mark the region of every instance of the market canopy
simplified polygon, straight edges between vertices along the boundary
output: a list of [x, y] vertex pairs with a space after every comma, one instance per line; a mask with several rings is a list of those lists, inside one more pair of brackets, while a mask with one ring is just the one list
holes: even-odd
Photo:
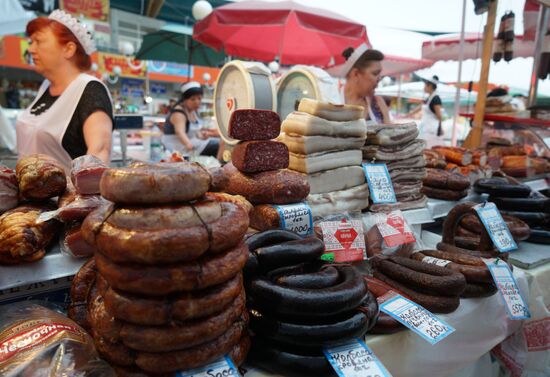
[[[445, 34], [423, 42], [422, 47], [422, 58], [437, 61], [458, 60], [460, 47], [460, 34]], [[464, 56], [464, 60], [481, 58], [482, 52], [482, 35], [478, 33], [465, 33]], [[526, 40], [522, 35], [515, 36], [513, 54], [514, 58], [519, 57], [532, 57], [534, 54], [534, 42]]]
[[160, 30], [144, 36], [140, 49], [136, 54], [136, 58], [140, 60], [149, 60], [206, 66], [213, 67], [218, 67], [223, 65], [226, 57], [223, 52], [219, 52], [200, 43], [193, 40], [191, 36], [189, 35], [168, 30]]
[[234, 56], [267, 62], [275, 60], [282, 64], [291, 65], [296, 64], [313, 65], [324, 67], [336, 64], [342, 64], [345, 60], [341, 53], [348, 47], [356, 47], [363, 43], [369, 44], [365, 26], [333, 12], [318, 8], [314, 8], [290, 1], [269, 2], [252, 0], [232, 3], [214, 9], [211, 14], [194, 25], [193, 39], [219, 50], [224, 49], [226, 54]]
[[35, 13], [31, 11], [25, 11], [19, 0], [4, 0], [0, 2], [0, 36], [5, 35], [24, 33], [25, 32], [27, 23], [31, 20], [36, 17]]

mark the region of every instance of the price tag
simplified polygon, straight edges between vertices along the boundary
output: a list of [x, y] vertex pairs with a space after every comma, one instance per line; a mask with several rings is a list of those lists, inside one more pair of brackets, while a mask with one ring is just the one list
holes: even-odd
[[320, 224], [323, 235], [323, 239], [325, 246], [325, 253], [321, 259], [336, 262], [347, 262], [358, 261], [366, 259], [366, 250], [364, 237], [362, 220], [346, 219], [339, 221], [325, 221]]
[[530, 313], [526, 304], [522, 297], [515, 279], [508, 265], [504, 262], [495, 262], [491, 260], [484, 260], [487, 265], [503, 299], [510, 318], [513, 319], [523, 319], [530, 318]]
[[386, 203], [396, 203], [396, 198], [390, 176], [386, 164], [363, 164], [363, 167], [373, 203], [377, 204]]
[[376, 214], [376, 224], [383, 238], [385, 243], [388, 247], [392, 247], [414, 242], [416, 241], [414, 234], [405, 220], [401, 210], [397, 210], [386, 214], [380, 213]]
[[359, 339], [355, 338], [343, 344], [327, 346], [322, 349], [325, 356], [338, 375], [340, 377], [391, 377], [391, 375], [366, 344]]
[[443, 267], [447, 266], [451, 261], [446, 260], [434, 257], [429, 256], [425, 256], [421, 261], [425, 263], [432, 264]]
[[474, 208], [477, 212], [481, 220], [497, 249], [501, 252], [506, 252], [517, 249], [517, 246], [508, 228], [495, 204], [490, 202], [476, 205]]
[[278, 205], [274, 206], [279, 213], [281, 228], [294, 232], [300, 235], [308, 235], [312, 234], [313, 226], [313, 221], [311, 209], [309, 205], [305, 203], [295, 203], [297, 204], [283, 205]]
[[176, 373], [176, 377], [216, 377], [237, 376], [241, 376], [236, 367], [229, 356], [226, 355], [207, 365], [190, 370], [186, 371], [180, 371]]
[[455, 331], [455, 329], [438, 318], [421, 306], [407, 299], [399, 294], [380, 305], [380, 310], [386, 313], [419, 335], [433, 345], [437, 343]]

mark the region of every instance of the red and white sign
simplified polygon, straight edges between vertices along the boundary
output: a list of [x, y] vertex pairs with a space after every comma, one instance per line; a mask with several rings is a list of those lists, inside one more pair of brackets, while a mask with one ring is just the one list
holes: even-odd
[[384, 239], [385, 244], [389, 247], [399, 246], [399, 245], [411, 243], [416, 241], [414, 234], [405, 220], [401, 211], [393, 211], [386, 215], [380, 213], [377, 220], [377, 227]]
[[366, 250], [363, 232], [362, 220], [351, 220], [343, 219], [340, 221], [326, 221], [321, 223], [326, 253], [332, 253], [335, 262], [349, 262], [362, 260], [366, 258]]

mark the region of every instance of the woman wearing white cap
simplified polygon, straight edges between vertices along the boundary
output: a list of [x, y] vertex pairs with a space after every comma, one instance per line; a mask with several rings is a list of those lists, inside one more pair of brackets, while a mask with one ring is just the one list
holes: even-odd
[[201, 104], [203, 92], [201, 85], [197, 82], [192, 81], [181, 86], [181, 99], [170, 111], [165, 121], [163, 142], [167, 149], [174, 151], [185, 152], [212, 156], [216, 157], [219, 147], [219, 135], [217, 130], [207, 129], [202, 129], [202, 122], [197, 112]]
[[61, 10], [54, 10], [48, 18], [40, 17], [29, 22], [26, 32], [30, 37], [31, 43], [28, 51], [32, 56], [36, 71], [47, 78], [42, 84], [34, 101], [18, 118], [16, 128], [18, 153], [20, 157], [38, 153], [46, 154], [59, 160], [69, 173], [72, 159], [85, 154], [95, 155], [106, 163], [110, 162], [111, 143], [113, 123], [112, 105], [110, 95], [105, 85], [93, 76], [85, 73], [91, 66], [91, 55], [96, 49], [90, 33], [86, 29], [78, 20]]
[[364, 107], [366, 112], [365, 117], [368, 124], [390, 123], [389, 111], [383, 98], [374, 95], [375, 90], [381, 78], [382, 68], [381, 63], [385, 57], [379, 50], [369, 49], [365, 44], [361, 44], [358, 48], [354, 49], [350, 47], [344, 51], [342, 55], [347, 59], [342, 69], [341, 76], [346, 78], [344, 90], [344, 99], [346, 104], [360, 105]]
[[426, 142], [428, 147], [441, 144], [442, 128], [442, 102], [436, 91], [439, 80], [438, 76], [434, 76], [430, 79], [425, 79], [423, 80], [425, 84], [424, 91], [429, 95], [422, 106], [420, 106], [408, 114], [408, 117], [422, 111], [422, 117], [419, 124], [420, 137], [427, 141]]

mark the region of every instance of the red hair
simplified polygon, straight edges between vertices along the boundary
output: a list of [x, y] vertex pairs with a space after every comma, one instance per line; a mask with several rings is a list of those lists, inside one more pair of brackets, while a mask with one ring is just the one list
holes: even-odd
[[38, 17], [28, 23], [26, 29], [26, 35], [31, 36], [37, 32], [41, 31], [46, 28], [50, 29], [56, 37], [59, 44], [61, 45], [65, 45], [70, 42], [76, 43], [76, 51], [74, 57], [76, 66], [83, 71], [89, 70], [91, 66], [91, 57], [87, 55], [83, 47], [76, 37], [67, 27], [60, 23], [60, 22], [43, 17]]

